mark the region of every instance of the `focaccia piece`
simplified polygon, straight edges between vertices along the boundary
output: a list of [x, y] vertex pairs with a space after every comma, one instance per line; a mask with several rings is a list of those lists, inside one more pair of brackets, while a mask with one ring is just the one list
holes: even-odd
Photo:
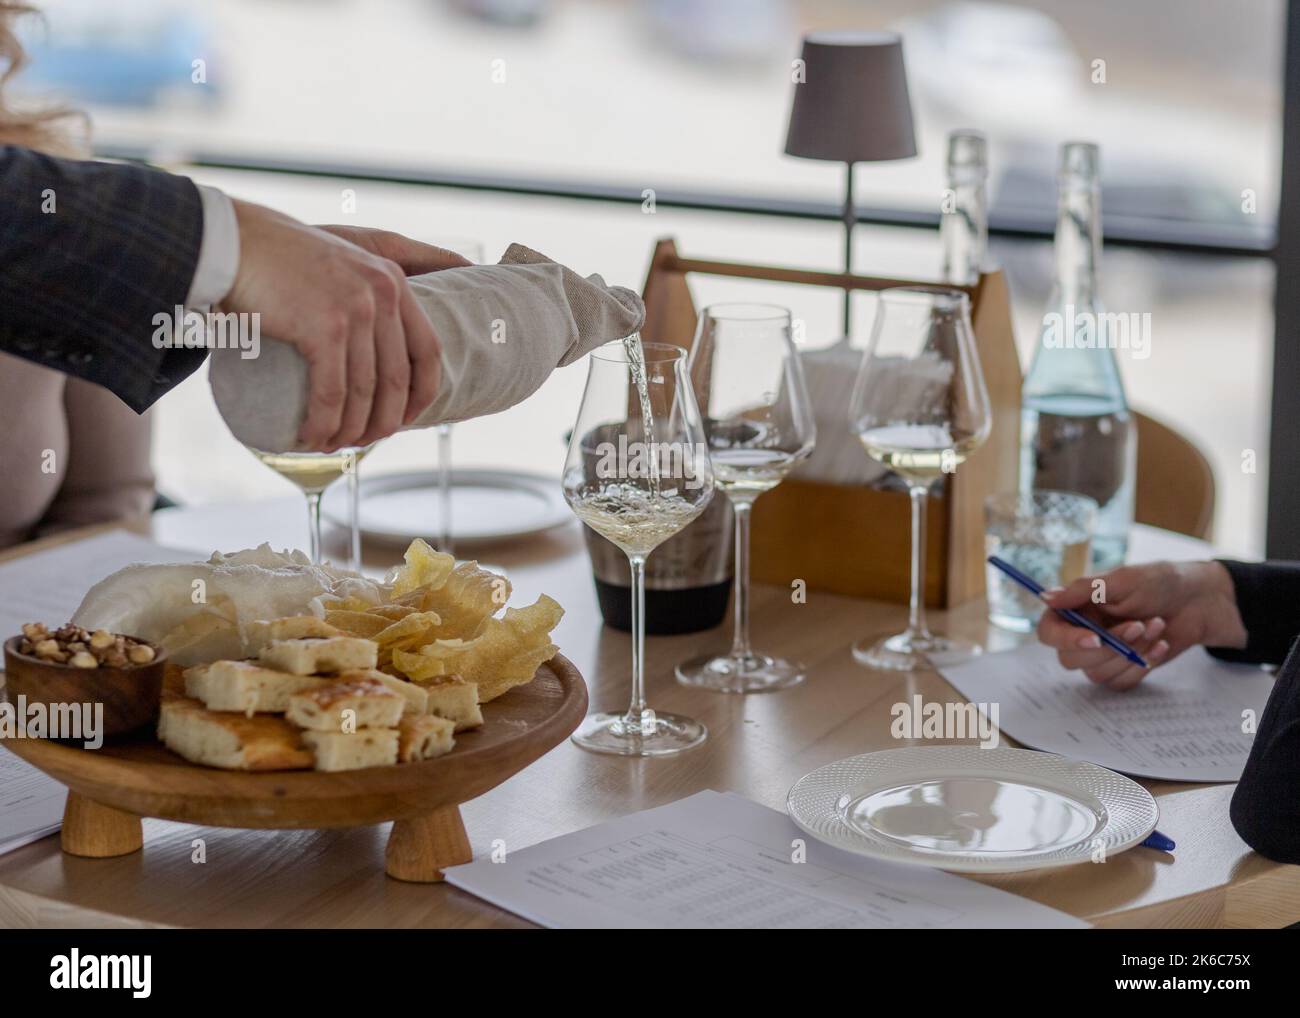
[[249, 624], [245, 636], [245, 654], [250, 657], [255, 657], [272, 642], [279, 640], [298, 640], [310, 638], [326, 638], [347, 635], [340, 629], [312, 615], [301, 615], [269, 620], [254, 621]]
[[344, 682], [331, 682], [319, 688], [298, 693], [290, 697], [286, 719], [302, 728], [325, 732], [340, 732], [345, 730], [345, 713], [350, 711], [352, 723], [348, 728], [390, 728], [398, 724], [406, 705], [404, 698], [376, 680], [365, 678], [354, 681]]
[[353, 732], [302, 731], [301, 738], [314, 755], [316, 769], [322, 771], [343, 771], [396, 764], [397, 760], [399, 734], [394, 728], [361, 728]]
[[259, 660], [266, 666], [300, 675], [342, 672], [359, 669], [373, 669], [377, 663], [378, 647], [374, 642], [363, 638], [341, 636], [335, 637], [273, 641], [259, 652]]
[[403, 697], [406, 702], [402, 717], [423, 715], [428, 712], [427, 694], [423, 688], [413, 683], [387, 674], [376, 669], [344, 671], [337, 676], [337, 681], [355, 682], [364, 679], [371, 679], [382, 683], [389, 689]]
[[480, 726], [484, 723], [479, 705], [477, 684], [468, 681], [458, 674], [435, 677], [423, 685], [427, 700], [427, 713], [454, 722], [456, 732]]
[[257, 713], [285, 713], [292, 695], [301, 691], [329, 684], [331, 680], [277, 671], [244, 661], [218, 661], [211, 664], [192, 667], [185, 671], [185, 694], [200, 701], [210, 710], [240, 712], [250, 717]]
[[452, 721], [432, 715], [404, 718], [399, 726], [398, 760], [404, 763], [434, 758], [450, 751], [454, 746], [454, 725]]
[[239, 714], [209, 710], [198, 700], [169, 693], [164, 695], [159, 718], [158, 737], [169, 749], [193, 763], [225, 769], [253, 771], [308, 769], [313, 766], [313, 754], [302, 744], [300, 731], [280, 717], [268, 715], [248, 717]]

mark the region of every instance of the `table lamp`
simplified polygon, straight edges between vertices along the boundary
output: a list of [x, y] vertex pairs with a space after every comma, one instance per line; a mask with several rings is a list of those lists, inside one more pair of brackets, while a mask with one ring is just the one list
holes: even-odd
[[[812, 33], [803, 37], [800, 70], [796, 80], [785, 153], [797, 157], [846, 163], [846, 180], [844, 209], [844, 273], [852, 272], [852, 235], [856, 217], [853, 194], [854, 164], [912, 157], [917, 153], [900, 35], [886, 32], [833, 31]], [[849, 334], [851, 290], [845, 289], [843, 309], [845, 336]]]

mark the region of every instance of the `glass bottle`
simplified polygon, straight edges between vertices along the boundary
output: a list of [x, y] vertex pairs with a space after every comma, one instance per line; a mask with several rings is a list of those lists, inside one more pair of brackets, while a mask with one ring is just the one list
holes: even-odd
[[1123, 563], [1133, 519], [1137, 427], [1128, 407], [1114, 351], [1118, 337], [1114, 317], [1106, 315], [1098, 294], [1097, 281], [1101, 247], [1099, 169], [1099, 150], [1095, 144], [1075, 142], [1063, 145], [1055, 242], [1056, 276], [1036, 350], [1022, 389], [1020, 488], [1025, 493], [1043, 489], [1071, 491], [1092, 497], [1100, 505], [1092, 546], [1092, 571], [1102, 571]]
[[943, 252], [943, 280], [962, 285], [977, 281], [986, 263], [988, 239], [987, 226], [987, 185], [988, 169], [986, 140], [982, 132], [971, 130], [952, 131], [948, 138], [947, 189], [944, 195], [940, 229]]

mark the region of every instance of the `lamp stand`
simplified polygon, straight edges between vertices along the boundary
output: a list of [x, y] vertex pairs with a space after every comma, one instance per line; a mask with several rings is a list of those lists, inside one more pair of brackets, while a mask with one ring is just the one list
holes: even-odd
[[[843, 210], [844, 238], [844, 271], [846, 275], [852, 272], [853, 232], [856, 221], [856, 211], [853, 192], [854, 178], [854, 162], [846, 162], [845, 200]], [[843, 297], [843, 320], [844, 336], [847, 341], [850, 334], [851, 318], [851, 300], [852, 290], [846, 286]]]

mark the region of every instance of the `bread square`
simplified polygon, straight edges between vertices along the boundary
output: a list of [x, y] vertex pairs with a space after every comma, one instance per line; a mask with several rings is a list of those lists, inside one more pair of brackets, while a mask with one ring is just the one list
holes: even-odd
[[425, 715], [418, 717], [404, 718], [399, 725], [398, 758], [400, 762], [414, 762], [439, 756], [449, 752], [454, 746], [454, 724], [449, 720], [431, 715]]
[[398, 724], [406, 705], [405, 699], [374, 679], [363, 678], [355, 681], [329, 683], [319, 688], [298, 693], [290, 697], [285, 719], [306, 729], [327, 732], [339, 732], [367, 728], [390, 728]]
[[297, 640], [309, 638], [326, 638], [346, 635], [342, 630], [312, 615], [304, 615], [268, 620], [261, 620], [250, 622], [245, 633], [244, 648], [246, 656], [255, 657], [269, 644], [278, 640]]
[[303, 742], [314, 752], [315, 768], [321, 771], [343, 771], [396, 764], [398, 751], [398, 730], [390, 728], [360, 728], [353, 732], [304, 731], [301, 735]]
[[291, 695], [301, 691], [328, 684], [331, 680], [276, 671], [246, 661], [219, 661], [193, 667], [185, 670], [185, 691], [187, 696], [201, 701], [209, 710], [239, 712], [251, 717], [256, 713], [282, 713], [287, 709]]
[[280, 717], [269, 715], [246, 717], [239, 714], [209, 710], [200, 701], [167, 691], [162, 698], [157, 737], [173, 752], [194, 763], [225, 769], [256, 771], [307, 769], [313, 766], [313, 754], [302, 744], [299, 730]]
[[382, 683], [389, 689], [401, 696], [407, 702], [402, 716], [418, 716], [427, 713], [427, 695], [422, 687], [414, 683], [385, 673], [376, 669], [354, 670], [339, 673], [335, 681], [351, 682], [366, 679], [371, 679]]
[[435, 678], [421, 684], [427, 699], [427, 714], [454, 721], [456, 732], [483, 725], [483, 717], [479, 706], [477, 684], [469, 682], [459, 675], [454, 674]]
[[341, 672], [358, 669], [371, 669], [377, 665], [378, 646], [374, 642], [363, 638], [341, 636], [292, 640], [274, 640], [259, 652], [259, 661], [266, 666], [300, 675]]

